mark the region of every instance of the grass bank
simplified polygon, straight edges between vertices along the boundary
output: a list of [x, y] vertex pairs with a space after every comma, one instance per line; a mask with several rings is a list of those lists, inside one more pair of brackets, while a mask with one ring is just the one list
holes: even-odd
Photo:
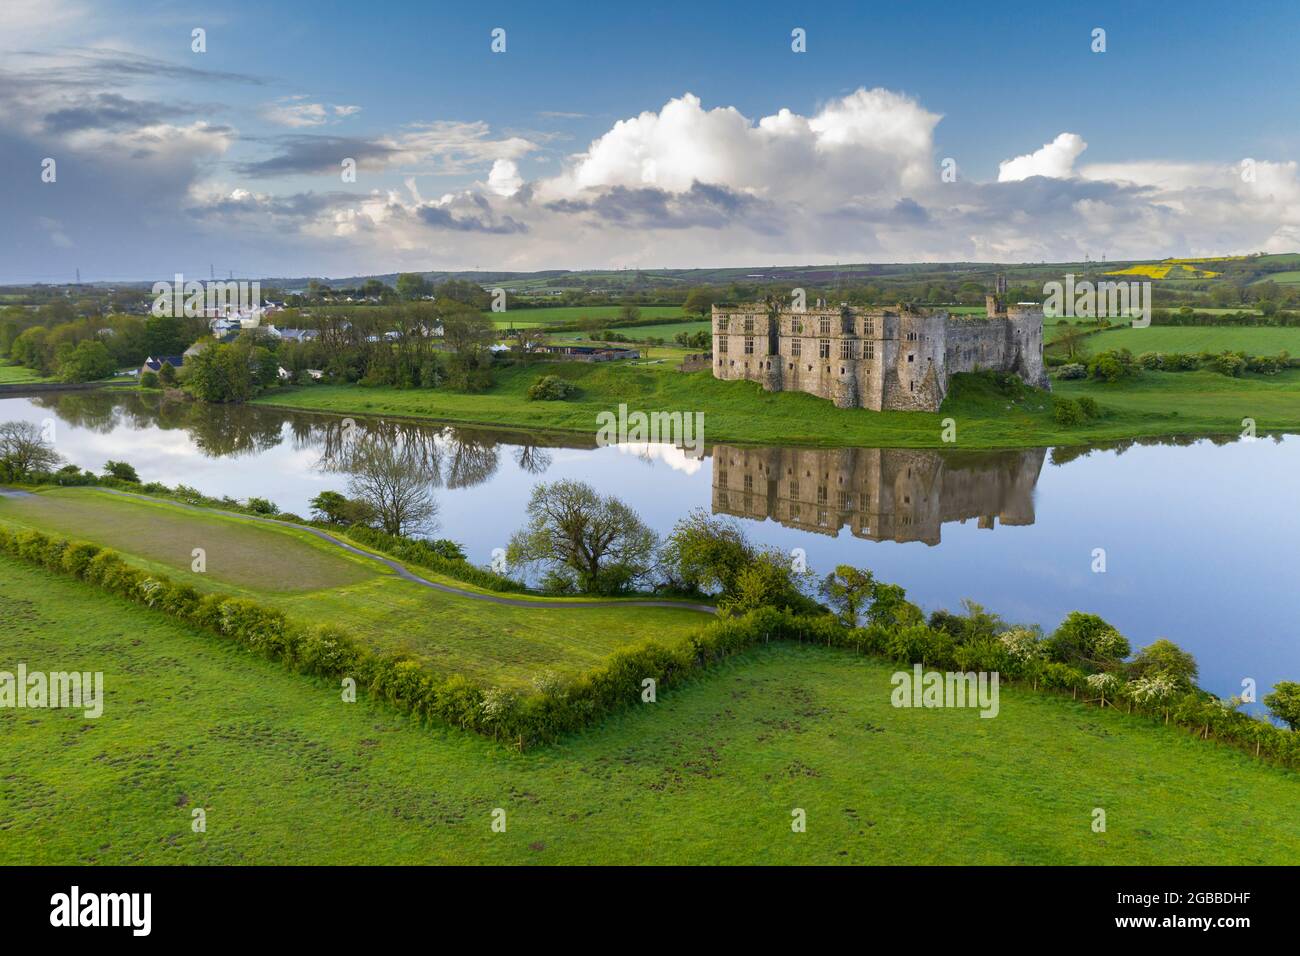
[[[304, 678], [92, 587], [0, 555], [0, 662], [26, 661], [29, 670], [102, 670], [107, 697], [102, 718], [85, 720], [80, 711], [0, 709], [0, 736], [9, 755], [0, 785], [0, 864], [724, 863], [1286, 864], [1300, 854], [1300, 821], [1293, 812], [1297, 775], [1118, 714], [1011, 687], [1002, 689], [1000, 716], [982, 720], [974, 710], [898, 710], [889, 705], [891, 667], [846, 652], [782, 644], [753, 650], [715, 668], [708, 676], [549, 749], [518, 755], [474, 735], [415, 725], [381, 705], [343, 703], [334, 684]], [[792, 808], [807, 811], [807, 833], [791, 832]], [[506, 833], [489, 828], [495, 807], [507, 811]], [[1096, 807], [1107, 811], [1106, 833], [1091, 831]], [[206, 833], [190, 829], [196, 807], [206, 811]]]
[[[705, 372], [683, 373], [666, 366], [571, 362], [502, 369], [492, 390], [478, 394], [419, 389], [367, 388], [351, 385], [308, 386], [274, 391], [257, 399], [257, 403], [314, 411], [406, 417], [459, 423], [595, 434], [598, 414], [625, 403], [633, 410], [703, 412], [708, 442], [826, 446], [943, 447], [943, 419], [951, 417], [956, 421], [958, 448], [1012, 448], [1155, 436], [1239, 433], [1242, 417], [1254, 418], [1258, 430], [1300, 431], [1300, 369], [1270, 377], [1251, 375], [1237, 380], [1210, 372], [1148, 373], [1116, 385], [1085, 381], [1054, 383], [1055, 394], [1070, 398], [1091, 395], [1103, 405], [1106, 415], [1084, 426], [1065, 428], [1055, 423], [1049, 394], [1001, 390], [985, 376], [955, 375], [948, 399], [939, 413], [887, 412], [836, 408], [825, 400], [801, 393], [766, 393], [755, 383], [719, 381]], [[526, 391], [542, 374], [554, 374], [573, 382], [581, 390], [575, 398], [560, 402], [529, 401]]]
[[[463, 675], [489, 685], [525, 689], [544, 671], [570, 678], [605, 663], [615, 651], [654, 636], [670, 644], [689, 635], [709, 619], [698, 611], [670, 608], [573, 607], [577, 599], [537, 599], [528, 607], [504, 605], [438, 592], [403, 579], [382, 565], [351, 554], [294, 526], [264, 524], [249, 519], [185, 509], [168, 502], [126, 498], [91, 488], [62, 488], [23, 497], [0, 497], [0, 527], [29, 528], [118, 550], [133, 565], [205, 592], [219, 591], [274, 606], [297, 621], [343, 626], [377, 652], [406, 654], [434, 672]], [[476, 592], [481, 590], [421, 570], [425, 578]], [[206, 570], [194, 571], [194, 548], [203, 548]]]

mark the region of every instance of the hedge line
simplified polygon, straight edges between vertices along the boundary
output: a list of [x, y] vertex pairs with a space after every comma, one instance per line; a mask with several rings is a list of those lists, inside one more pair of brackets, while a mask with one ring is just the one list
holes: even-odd
[[[348, 632], [334, 626], [310, 627], [291, 621], [280, 611], [243, 598], [197, 592], [194, 588], [128, 565], [119, 554], [92, 544], [51, 537], [33, 529], [15, 533], [0, 527], [0, 550], [51, 570], [62, 572], [231, 640], [301, 673], [353, 679], [373, 696], [425, 721], [438, 721], [516, 743], [519, 748], [550, 742], [641, 702], [645, 678], [653, 678], [657, 691], [679, 686], [701, 670], [763, 642], [781, 640], [843, 648], [910, 666], [915, 663], [939, 670], [996, 671], [1004, 678], [1089, 701], [1093, 688], [1085, 671], [1059, 662], [1019, 659], [997, 639], [963, 643], [927, 625], [848, 627], [831, 615], [807, 616], [767, 607], [708, 623], [674, 648], [649, 640], [619, 650], [603, 665], [569, 682], [542, 675], [531, 694], [485, 687], [463, 676], [433, 674], [415, 659], [365, 650]], [[1127, 702], [1130, 711], [1192, 730], [1200, 737], [1231, 743], [1286, 766], [1300, 767], [1300, 735], [1225, 707], [1203, 692], [1191, 691], [1153, 707]]]

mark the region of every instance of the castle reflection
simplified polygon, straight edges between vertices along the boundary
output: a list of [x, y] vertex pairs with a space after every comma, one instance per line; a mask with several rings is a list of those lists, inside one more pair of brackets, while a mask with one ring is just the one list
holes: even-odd
[[855, 537], [883, 541], [939, 543], [943, 523], [976, 519], [980, 528], [1034, 524], [1034, 489], [1046, 456], [1046, 449], [964, 453], [906, 449], [855, 449], [759, 448], [719, 445], [712, 448], [713, 464], [712, 512], [757, 520], [772, 519], [788, 527], [835, 536], [846, 526]]

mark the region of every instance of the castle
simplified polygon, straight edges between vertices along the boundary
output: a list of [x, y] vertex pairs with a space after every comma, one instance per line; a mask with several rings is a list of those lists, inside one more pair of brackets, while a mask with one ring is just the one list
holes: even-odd
[[995, 293], [986, 297], [986, 316], [953, 315], [945, 310], [925, 310], [900, 306], [894, 310], [827, 307], [823, 301], [802, 311], [761, 303], [737, 306], [713, 305], [713, 373], [716, 378], [756, 380], [768, 391], [801, 391], [832, 400], [838, 407], [883, 410], [937, 411], [945, 397], [952, 373], [990, 370], [1014, 373], [1031, 385], [1050, 388], [1043, 363], [1043, 309], [1040, 303], [1005, 304], [1006, 279], [999, 274]]

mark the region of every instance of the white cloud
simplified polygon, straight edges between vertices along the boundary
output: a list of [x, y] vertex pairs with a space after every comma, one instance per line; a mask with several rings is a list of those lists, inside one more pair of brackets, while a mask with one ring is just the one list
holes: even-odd
[[487, 180], [487, 190], [499, 196], [508, 197], [516, 194], [523, 184], [523, 180], [519, 173], [517, 164], [513, 160], [503, 159], [496, 159], [493, 164]]
[[653, 187], [673, 192], [686, 192], [697, 182], [774, 198], [837, 200], [866, 195], [898, 195], [928, 177], [933, 130], [940, 118], [905, 95], [882, 89], [860, 90], [831, 102], [810, 118], [785, 109], [753, 122], [733, 107], [704, 108], [699, 97], [689, 93], [669, 101], [659, 112], [648, 111], [617, 123], [572, 160], [561, 175], [538, 184], [541, 198], [570, 198], [587, 190], [614, 187]]
[[1087, 147], [1087, 143], [1076, 133], [1062, 132], [1051, 142], [1032, 153], [1019, 156], [999, 163], [998, 182], [1013, 182], [1036, 176], [1055, 178], [1070, 178], [1074, 173], [1074, 162]]
[[294, 96], [266, 105], [261, 112], [263, 118], [275, 124], [293, 128], [302, 128], [320, 126], [360, 113], [361, 107], [353, 105], [339, 105], [306, 101], [304, 96]]

